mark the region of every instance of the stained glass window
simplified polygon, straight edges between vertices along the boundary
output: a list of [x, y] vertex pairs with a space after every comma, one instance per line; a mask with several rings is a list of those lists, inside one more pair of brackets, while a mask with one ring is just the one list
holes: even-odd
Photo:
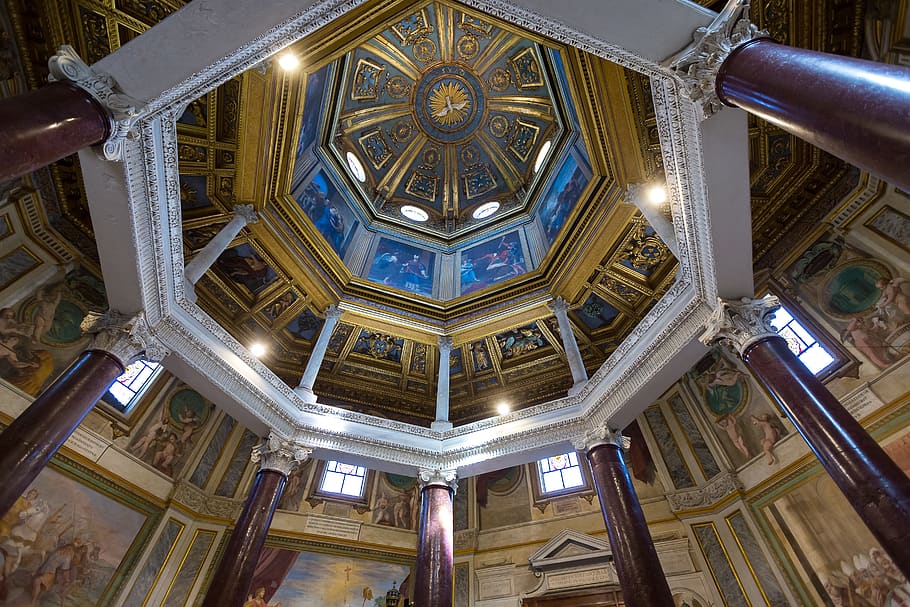
[[538, 460], [538, 468], [542, 487], [545, 494], [583, 486], [584, 480], [575, 451], [564, 454]]
[[109, 389], [108, 394], [114, 399], [105, 398], [124, 412], [136, 404], [146, 390], [161, 371], [160, 364], [140, 359], [128, 366], [124, 372], [114, 382]]
[[364, 480], [366, 471], [364, 467], [356, 466], [335, 461], [327, 461], [325, 471], [321, 486], [321, 491], [355, 497], [361, 497], [364, 489]]
[[790, 349], [803, 363], [809, 370], [816, 374], [824, 370], [835, 361], [835, 357], [785, 308], [781, 307], [776, 312], [771, 324], [774, 329], [786, 340]]

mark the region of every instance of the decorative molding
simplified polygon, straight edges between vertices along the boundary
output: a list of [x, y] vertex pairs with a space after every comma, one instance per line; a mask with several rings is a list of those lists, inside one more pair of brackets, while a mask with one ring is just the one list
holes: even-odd
[[239, 517], [243, 505], [241, 501], [207, 494], [198, 488], [184, 480], [178, 480], [173, 490], [172, 500], [181, 504], [197, 514], [209, 516], [234, 521]]
[[688, 98], [701, 108], [703, 118], [707, 118], [719, 111], [724, 105], [716, 94], [716, 81], [720, 68], [726, 59], [735, 48], [753, 39], [770, 37], [767, 31], [758, 29], [749, 19], [750, 0], [730, 0], [709, 26], [698, 27], [693, 35], [694, 41], [680, 52], [664, 61], [663, 65], [678, 77]]
[[418, 472], [418, 477], [419, 485], [421, 490], [429, 486], [442, 486], [447, 487], [452, 491], [453, 495], [457, 492], [457, 475], [456, 470], [452, 469], [449, 470], [421, 468]]
[[760, 340], [778, 335], [769, 322], [780, 305], [780, 301], [776, 296], [769, 294], [762, 298], [755, 300], [745, 297], [738, 301], [718, 298], [716, 306], [700, 340], [709, 347], [719, 340], [723, 339], [729, 341], [738, 352], [741, 357], [749, 346]]
[[582, 437], [577, 438], [574, 442], [574, 446], [577, 450], [587, 452], [596, 446], [605, 445], [610, 445], [625, 449], [629, 449], [630, 439], [622, 435], [620, 431], [611, 429], [608, 425], [605, 424], [600, 426], [586, 431]]
[[152, 362], [160, 362], [170, 351], [152, 334], [142, 312], [132, 317], [128, 317], [114, 310], [103, 313], [89, 312], [82, 321], [81, 328], [83, 334], [92, 334], [92, 341], [89, 349], [106, 351], [116, 357], [125, 367], [141, 357]]
[[137, 119], [139, 102], [123, 93], [116, 82], [110, 75], [95, 71], [84, 62], [71, 45], [62, 45], [48, 61], [49, 81], [69, 81], [85, 90], [109, 112], [110, 134], [102, 145], [102, 154], [107, 160], [118, 161], [123, 159], [124, 141], [128, 136], [135, 136], [132, 130]]
[[266, 442], [258, 444], [253, 448], [251, 455], [251, 462], [259, 464], [259, 470], [272, 470], [277, 471], [287, 476], [303, 461], [307, 459], [312, 453], [312, 449], [281, 437], [274, 432], [270, 432], [269, 436]]
[[671, 509], [674, 513], [686, 510], [703, 508], [711, 506], [731, 494], [741, 492], [744, 488], [734, 472], [725, 472], [712, 479], [705, 485], [692, 490], [679, 491], [666, 494]]

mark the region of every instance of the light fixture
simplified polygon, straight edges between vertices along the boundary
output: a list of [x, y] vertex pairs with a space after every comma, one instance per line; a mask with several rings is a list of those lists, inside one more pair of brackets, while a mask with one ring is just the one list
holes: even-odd
[[254, 342], [250, 347], [250, 351], [253, 356], [257, 358], [261, 358], [266, 352], [266, 346], [260, 342]]
[[281, 68], [287, 71], [292, 71], [299, 67], [300, 63], [299, 58], [294, 54], [289, 52], [283, 54], [278, 58], [278, 62]]
[[510, 411], [510, 408], [508, 404], [504, 402], [502, 402], [497, 405], [497, 413], [501, 416], [507, 415]]
[[364, 168], [358, 157], [349, 151], [346, 154], [346, 160], [351, 172], [356, 179], [361, 182], [364, 182], [366, 177]]
[[534, 164], [534, 172], [537, 173], [543, 164], [550, 149], [552, 144], [551, 140], [546, 140], [542, 145], [539, 151]]
[[667, 201], [667, 193], [665, 187], [659, 185], [655, 185], [648, 188], [646, 194], [649, 201], [650, 202], [655, 205], [660, 205]]
[[418, 207], [411, 205], [405, 205], [400, 208], [402, 215], [411, 220], [417, 222], [424, 222], [428, 220], [429, 216], [426, 211]]
[[478, 220], [486, 218], [492, 215], [498, 211], [500, 207], [500, 203], [497, 201], [491, 201], [481, 205], [474, 210], [472, 214], [473, 218]]

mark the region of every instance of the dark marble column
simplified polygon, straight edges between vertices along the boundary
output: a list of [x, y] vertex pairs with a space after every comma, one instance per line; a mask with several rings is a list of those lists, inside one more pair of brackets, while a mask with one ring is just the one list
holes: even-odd
[[419, 471], [421, 489], [421, 505], [418, 534], [418, 542], [415, 581], [412, 593], [415, 605], [419, 607], [453, 607], [453, 525], [453, 497], [457, 484], [454, 471], [427, 470], [423, 469]]
[[235, 525], [228, 544], [213, 576], [201, 607], [242, 607], [247, 599], [257, 564], [264, 545], [273, 516], [279, 502], [289, 474], [300, 462], [310, 455], [311, 450], [281, 439], [273, 433], [266, 442], [255, 447], [252, 456], [253, 462], [260, 462], [260, 469], [255, 478], [242, 512]]
[[80, 355], [74, 363], [34, 400], [0, 435], [0, 511], [5, 514], [41, 471], [129, 363], [143, 352], [150, 352], [149, 359], [158, 360], [166, 353], [149, 335], [142, 315], [127, 320], [114, 312], [104, 315], [88, 315], [82, 324], [83, 332], [94, 335], [91, 347]]
[[748, 0], [729, 3], [709, 26], [699, 29], [695, 42], [664, 63], [679, 75], [688, 96], [701, 105], [705, 116], [709, 116], [725, 104], [742, 108], [832, 154], [905, 189], [910, 188], [910, 177], [906, 168], [910, 162], [910, 120], [905, 109], [910, 103], [910, 68], [779, 45], [748, 21]]
[[37, 90], [0, 100], [0, 127], [4, 131], [3, 143], [0, 147], [0, 182], [27, 174], [88, 146], [103, 142], [110, 133], [110, 120], [107, 111], [85, 90], [69, 82], [54, 82]]
[[612, 550], [614, 563], [626, 606], [631, 607], [673, 607], [674, 603], [643, 513], [622, 455], [622, 438], [620, 434], [605, 428], [587, 436], [576, 446], [585, 448], [590, 463]]
[[711, 324], [703, 340], [710, 343], [718, 339], [727, 339], [736, 347], [755, 376], [774, 396], [828, 473], [904, 575], [910, 576], [910, 480], [859, 423], [789, 349], [786, 341], [775, 332], [768, 322], [779, 305], [776, 298], [769, 296], [761, 300], [720, 301]]

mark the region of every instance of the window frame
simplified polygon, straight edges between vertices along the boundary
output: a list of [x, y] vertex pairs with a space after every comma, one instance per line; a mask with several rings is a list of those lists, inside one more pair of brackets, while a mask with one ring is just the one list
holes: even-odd
[[[553, 501], [569, 496], [581, 497], [591, 503], [595, 494], [589, 466], [585, 464], [586, 460], [584, 454], [573, 450], [540, 458], [527, 465], [533, 467], [533, 473], [529, 472], [530, 482], [534, 504], [541, 512], [545, 511], [547, 506]], [[577, 459], [578, 467], [582, 477], [583, 484], [579, 486], [546, 492], [543, 486], [543, 474], [540, 464], [541, 460], [560, 455], [574, 453]]]
[[99, 400], [99, 402], [104, 404], [120, 417], [127, 418], [134, 412], [145, 397], [151, 394], [157, 394], [158, 390], [156, 387], [163, 376], [164, 366], [159, 362], [157, 363], [141, 358], [126, 366], [128, 367], [141, 362], [148, 366], [156, 365], [151, 374], [138, 390], [134, 391], [130, 388], [125, 389], [135, 392], [128, 402], [123, 405], [111, 390], [112, 386], [119, 382], [119, 377], [126, 373], [126, 370], [114, 380], [109, 388]]
[[846, 377], [857, 378], [859, 374], [859, 368], [860, 362], [840, 343], [830, 337], [828, 331], [824, 328], [794, 299], [785, 294], [783, 287], [773, 281], [769, 281], [768, 287], [764, 290], [763, 295], [771, 294], [780, 300], [780, 305], [811, 334], [814, 339], [834, 357], [834, 361], [824, 369], [815, 374], [818, 379], [825, 383], [837, 377]]
[[[360, 514], [370, 511], [370, 502], [374, 483], [375, 471], [367, 467], [338, 460], [317, 460], [318, 465], [314, 466], [313, 475], [305, 501], [314, 507], [325, 502], [332, 502], [351, 505]], [[365, 470], [362, 496], [355, 497], [339, 493], [324, 491], [322, 487], [329, 461], [358, 466]]]

